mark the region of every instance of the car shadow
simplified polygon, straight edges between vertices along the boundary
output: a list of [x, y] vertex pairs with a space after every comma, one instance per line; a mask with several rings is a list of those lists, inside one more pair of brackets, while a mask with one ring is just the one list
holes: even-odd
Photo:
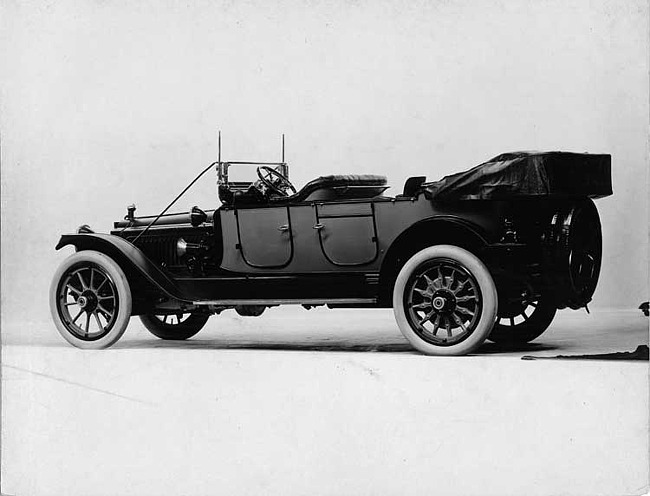
[[[387, 339], [381, 342], [371, 340], [334, 338], [308, 339], [302, 341], [237, 339], [205, 339], [173, 340], [162, 340], [152, 337], [123, 339], [109, 349], [123, 350], [169, 349], [188, 350], [253, 350], [286, 351], [333, 352], [368, 352], [422, 354], [417, 351], [405, 340]], [[540, 343], [529, 343], [517, 345], [504, 345], [490, 342], [486, 342], [470, 356], [489, 355], [506, 355], [511, 357], [513, 353], [532, 354], [538, 352], [546, 352], [556, 350], [563, 350], [562, 346]], [[6, 344], [18, 344], [22, 346], [32, 346], [48, 348], [70, 348], [70, 345], [62, 341], [14, 343], [2, 343]]]
[[191, 349], [214, 350], [243, 350], [298, 351], [333, 352], [377, 352], [400, 353], [417, 353], [407, 342], [401, 343], [374, 343], [352, 342], [348, 343], [339, 341], [333, 342], [322, 341], [288, 342], [277, 341], [273, 342], [234, 341], [198, 340], [177, 341], [169, 340], [165, 341], [161, 340], [154, 341], [147, 339], [119, 342], [111, 349]]
[[543, 352], [561, 349], [561, 348], [555, 345], [540, 343], [526, 343], [514, 345], [491, 343], [493, 342], [487, 342], [480, 346], [475, 354], [489, 354], [512, 353], [526, 353]]
[[[111, 348], [116, 349], [191, 349], [214, 350], [252, 350], [285, 351], [338, 352], [368, 352], [420, 354], [407, 342], [388, 342], [384, 343], [368, 342], [347, 342], [340, 340], [333, 341], [327, 340], [295, 342], [279, 341], [238, 341], [204, 340], [200, 339], [183, 341], [139, 339], [119, 342]], [[495, 355], [509, 353], [531, 353], [558, 350], [557, 346], [538, 343], [528, 343], [515, 346], [486, 342], [476, 351], [470, 355]]]

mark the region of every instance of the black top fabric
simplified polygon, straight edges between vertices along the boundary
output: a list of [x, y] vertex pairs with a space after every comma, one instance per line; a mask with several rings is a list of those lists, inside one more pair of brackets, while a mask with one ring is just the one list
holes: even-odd
[[427, 198], [440, 201], [509, 199], [515, 197], [535, 197], [546, 196], [567, 197], [578, 196], [596, 198], [612, 195], [611, 172], [611, 155], [553, 151], [552, 152], [515, 152], [502, 154], [469, 170], [448, 176], [436, 182], [424, 184], [422, 188]]

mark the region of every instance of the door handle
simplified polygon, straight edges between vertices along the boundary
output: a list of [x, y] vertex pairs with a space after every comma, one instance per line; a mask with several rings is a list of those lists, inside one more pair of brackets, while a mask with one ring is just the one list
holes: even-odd
[[313, 226], [313, 229], [320, 230], [324, 228], [326, 226], [322, 225], [324, 224], [318, 223]]
[[286, 225], [282, 225], [277, 228], [280, 231], [284, 232], [289, 230], [289, 226], [285, 224]]

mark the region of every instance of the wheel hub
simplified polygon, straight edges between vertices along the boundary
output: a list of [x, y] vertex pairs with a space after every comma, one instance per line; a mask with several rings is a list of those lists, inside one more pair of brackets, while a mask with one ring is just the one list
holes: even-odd
[[456, 306], [455, 296], [450, 291], [444, 290], [440, 290], [436, 291], [432, 297], [431, 304], [434, 310], [438, 313], [446, 313], [453, 312]]
[[81, 294], [77, 300], [77, 303], [82, 310], [88, 312], [93, 312], [97, 308], [98, 302], [97, 297], [94, 292], [90, 290], [86, 290]]
[[438, 346], [449, 346], [459, 343], [472, 334], [479, 320], [481, 311], [481, 297], [477, 282], [471, 274], [463, 267], [450, 260], [443, 259], [428, 263], [418, 275], [412, 279], [410, 286], [405, 293], [405, 303], [410, 326], [423, 340]]

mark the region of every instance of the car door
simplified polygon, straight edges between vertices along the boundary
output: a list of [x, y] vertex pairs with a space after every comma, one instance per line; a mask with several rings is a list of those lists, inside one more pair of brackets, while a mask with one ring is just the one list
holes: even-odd
[[374, 215], [374, 205], [370, 202], [358, 202], [356, 203], [343, 203], [321, 204], [316, 205], [317, 221], [314, 228], [318, 230], [321, 248], [324, 255], [330, 263], [339, 266], [351, 266], [368, 264], [375, 260], [378, 252], [376, 230]]
[[288, 206], [267, 207], [254, 208], [239, 208], [235, 210], [239, 243], [238, 247], [244, 260], [249, 266], [259, 268], [280, 268], [289, 264], [293, 255], [293, 243]]

